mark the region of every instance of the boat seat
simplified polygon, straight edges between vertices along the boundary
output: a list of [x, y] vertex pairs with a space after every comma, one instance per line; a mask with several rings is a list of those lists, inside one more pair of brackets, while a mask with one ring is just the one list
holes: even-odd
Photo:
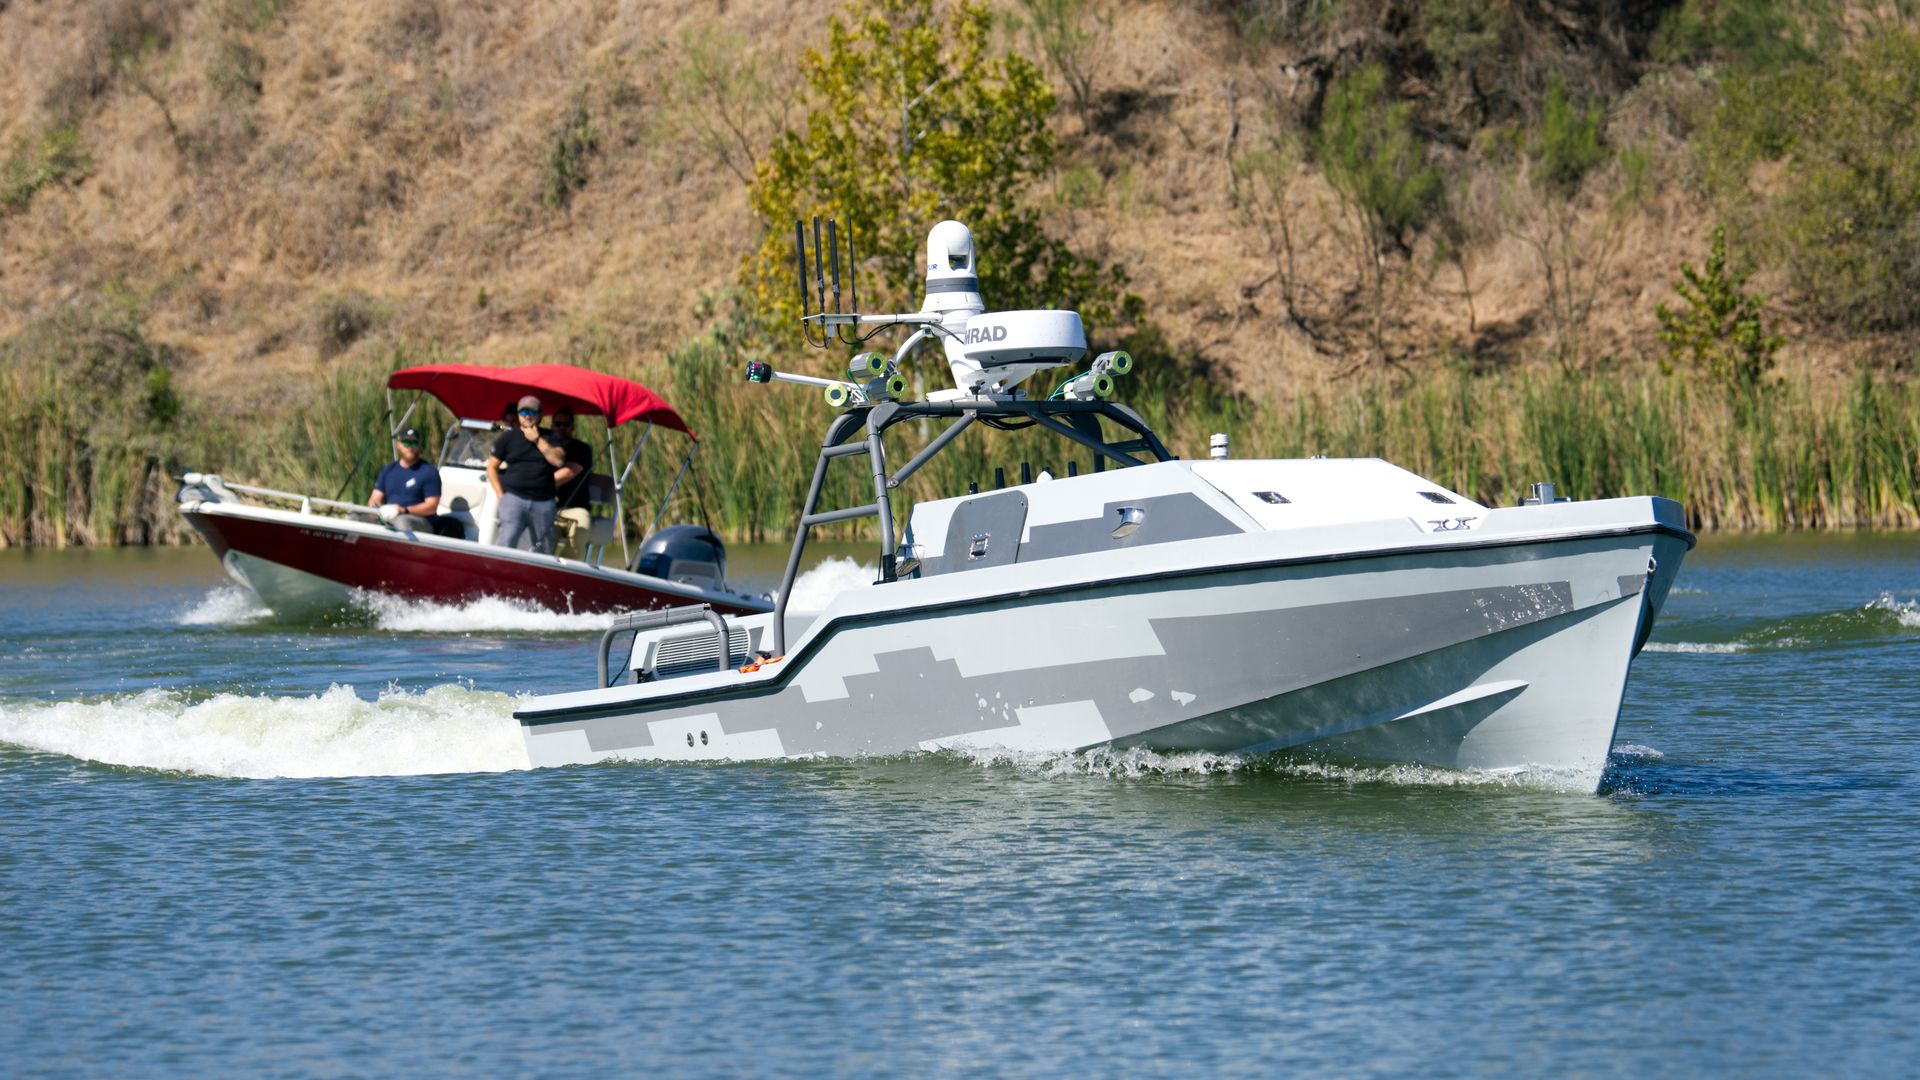
[[587, 477], [586, 505], [563, 508], [556, 513], [555, 532], [556, 552], [583, 558], [587, 549], [604, 545], [614, 539], [614, 518], [602, 511], [611, 510], [615, 497], [614, 480], [609, 474], [593, 473]]
[[438, 514], [460, 521], [467, 539], [483, 541], [490, 538], [493, 531], [493, 517], [496, 511], [494, 494], [483, 473], [476, 476], [463, 474], [452, 469], [441, 469], [442, 493]]

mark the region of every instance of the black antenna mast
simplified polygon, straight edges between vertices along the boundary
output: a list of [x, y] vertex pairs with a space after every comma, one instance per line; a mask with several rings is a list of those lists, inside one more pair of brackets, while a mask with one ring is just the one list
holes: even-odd
[[847, 307], [842, 304], [841, 260], [837, 220], [826, 218], [823, 238], [822, 217], [811, 218], [813, 235], [813, 291], [809, 295], [806, 226], [803, 220], [795, 220], [795, 262], [804, 338], [814, 347], [826, 348], [831, 341], [850, 346], [858, 345], [885, 328], [877, 327], [863, 334], [858, 331], [859, 315], [857, 280], [857, 258], [853, 226], [850, 221], [847, 233], [846, 281]]

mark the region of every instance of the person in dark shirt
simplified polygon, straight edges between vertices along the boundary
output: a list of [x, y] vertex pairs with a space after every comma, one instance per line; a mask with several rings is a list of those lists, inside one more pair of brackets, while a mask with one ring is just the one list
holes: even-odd
[[402, 430], [395, 437], [396, 460], [385, 465], [377, 475], [369, 504], [377, 509], [382, 520], [398, 529], [435, 531], [431, 517], [436, 514], [441, 494], [441, 480], [436, 467], [421, 457], [421, 438], [418, 430], [410, 427]]
[[577, 558], [579, 545], [590, 529], [591, 519], [589, 480], [594, 453], [587, 443], [573, 436], [574, 416], [569, 408], [563, 407], [555, 411], [552, 422], [553, 438], [564, 444], [564, 463], [555, 473], [556, 491], [556, 550]]
[[574, 437], [575, 419], [571, 410], [564, 407], [555, 412], [552, 421], [553, 440], [563, 445], [564, 464], [554, 472], [557, 506], [562, 510], [588, 507], [588, 480], [593, 459], [593, 449], [584, 441]]
[[556, 488], [553, 473], [565, 463], [564, 446], [538, 425], [542, 415], [541, 401], [531, 394], [521, 398], [516, 411], [517, 427], [502, 433], [494, 443], [487, 463], [488, 479], [499, 499], [495, 543], [515, 548], [523, 535], [528, 537], [533, 550], [549, 554], [553, 553]]

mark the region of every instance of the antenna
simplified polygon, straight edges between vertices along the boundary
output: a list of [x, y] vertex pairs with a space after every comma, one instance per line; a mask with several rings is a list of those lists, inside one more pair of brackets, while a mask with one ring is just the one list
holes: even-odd
[[826, 292], [823, 268], [821, 237], [821, 219], [817, 215], [812, 218], [815, 269], [816, 281], [816, 292], [820, 299], [823, 313], [825, 310]]
[[828, 260], [831, 265], [833, 296], [833, 311], [838, 312], [843, 310], [841, 306], [841, 292], [839, 250], [837, 234], [837, 222], [830, 217], [827, 221]]
[[808, 298], [805, 250], [805, 236], [802, 221], [795, 219], [794, 247], [796, 262], [796, 279], [798, 284], [803, 334], [809, 345], [820, 348], [826, 348], [827, 340], [824, 336], [818, 341], [814, 340], [813, 328], [810, 319], [813, 314]]
[[836, 218], [823, 219], [816, 215], [811, 219], [813, 235], [812, 291], [809, 295], [806, 222], [795, 220], [795, 262], [804, 337], [811, 346], [823, 348], [836, 341], [849, 347], [859, 345], [880, 331], [884, 326], [862, 333], [856, 328], [863, 320], [859, 313], [857, 281], [857, 259], [853, 226], [850, 221], [847, 231], [846, 282], [847, 305], [843, 307], [840, 246]]

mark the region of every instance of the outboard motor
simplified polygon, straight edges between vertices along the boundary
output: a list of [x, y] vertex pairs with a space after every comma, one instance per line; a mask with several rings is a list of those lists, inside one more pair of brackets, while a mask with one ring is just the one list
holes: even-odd
[[640, 545], [636, 568], [639, 573], [678, 583], [716, 590], [722, 589], [725, 578], [725, 551], [721, 539], [707, 527], [689, 524], [666, 526], [652, 534]]

